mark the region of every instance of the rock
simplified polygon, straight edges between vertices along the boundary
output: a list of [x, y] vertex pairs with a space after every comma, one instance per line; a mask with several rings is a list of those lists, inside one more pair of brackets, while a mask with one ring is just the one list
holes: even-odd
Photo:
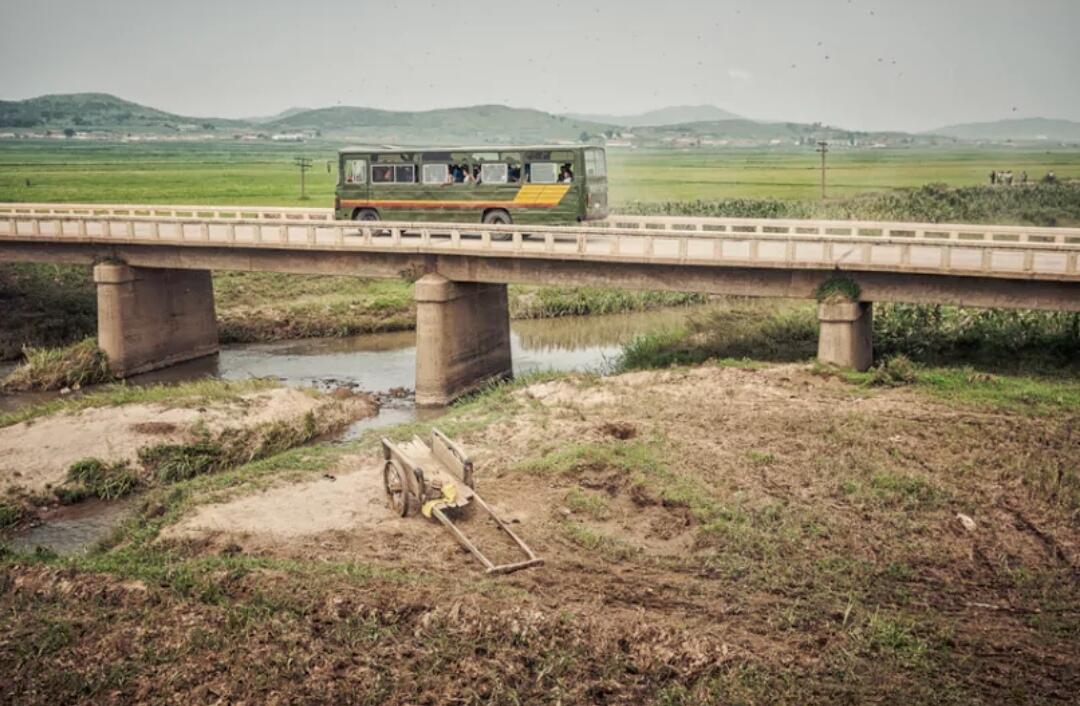
[[958, 513], [956, 517], [965, 529], [970, 532], [974, 532], [977, 526], [974, 520], [970, 516], [960, 513]]
[[569, 508], [565, 507], [561, 507], [557, 510], [563, 515], [565, 516], [569, 516], [573, 513], [572, 512]]

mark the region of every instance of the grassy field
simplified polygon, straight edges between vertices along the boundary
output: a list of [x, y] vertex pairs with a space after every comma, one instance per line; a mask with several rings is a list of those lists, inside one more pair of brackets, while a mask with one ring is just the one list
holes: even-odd
[[[248, 204], [331, 206], [336, 173], [325, 166], [335, 158], [337, 145], [321, 142], [299, 145], [232, 143], [113, 144], [51, 141], [35, 143], [0, 141], [0, 201]], [[820, 194], [819, 158], [811, 151], [734, 150], [679, 152], [609, 150], [610, 202], [616, 206], [634, 201], [708, 200], [729, 198], [816, 199]], [[921, 186], [930, 182], [961, 186], [986, 184], [989, 171], [1011, 169], [1017, 178], [1024, 169], [1033, 180], [1052, 170], [1061, 178], [1080, 178], [1080, 150], [1047, 152], [1015, 149], [849, 150], [838, 148], [830, 155], [829, 194], [838, 197], [869, 191]], [[291, 160], [301, 154], [315, 159], [314, 168], [307, 174], [309, 201], [299, 201], [299, 175]]]

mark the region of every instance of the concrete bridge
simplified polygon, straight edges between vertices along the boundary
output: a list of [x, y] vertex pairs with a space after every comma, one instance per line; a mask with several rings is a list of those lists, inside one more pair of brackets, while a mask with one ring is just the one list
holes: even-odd
[[859, 283], [861, 301], [819, 304], [819, 360], [865, 370], [872, 360], [871, 321], [873, 301], [1080, 311], [1080, 229], [882, 222], [614, 216], [602, 224], [558, 227], [334, 221], [332, 210], [241, 206], [152, 206], [51, 204], [0, 204], [0, 261], [92, 264], [98, 289], [98, 340], [116, 374], [126, 376], [218, 351], [211, 274], [214, 269], [416, 279], [417, 323], [417, 403], [442, 405], [490, 379], [511, 374], [507, 283], [518, 283], [681, 291], [769, 297], [812, 298], [820, 285], [841, 273]]

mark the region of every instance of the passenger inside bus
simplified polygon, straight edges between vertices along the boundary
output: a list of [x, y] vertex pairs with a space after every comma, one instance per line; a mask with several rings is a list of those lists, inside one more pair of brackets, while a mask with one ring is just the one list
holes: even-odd
[[560, 183], [572, 183], [573, 178], [573, 174], [571, 164], [567, 163], [562, 165], [559, 179]]

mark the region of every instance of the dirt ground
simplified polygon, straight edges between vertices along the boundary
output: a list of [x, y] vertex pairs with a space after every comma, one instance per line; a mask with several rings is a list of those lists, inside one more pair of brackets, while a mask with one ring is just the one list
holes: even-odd
[[[25, 610], [65, 595], [101, 595], [106, 609], [81, 608], [64, 618], [82, 629], [56, 653], [69, 663], [94, 650], [138, 654], [156, 640], [172, 645], [167, 663], [118, 656], [128, 675], [107, 693], [148, 701], [178, 701], [159, 679], [197, 700], [291, 703], [310, 701], [410, 704], [491, 703], [1076, 703], [1080, 682], [1080, 522], [1065, 490], [1080, 457], [1075, 414], [1040, 417], [936, 402], [913, 389], [866, 389], [790, 364], [759, 369], [721, 367], [554, 380], [517, 389], [453, 413], [436, 423], [462, 443], [476, 462], [478, 491], [545, 560], [545, 566], [490, 579], [436, 522], [394, 516], [385, 505], [376, 448], [352, 449], [319, 468], [298, 457], [287, 480], [230, 488], [171, 516], [150, 549], [194, 562], [227, 562], [200, 587], [180, 589], [156, 573], [134, 585], [98, 575], [67, 576], [45, 568], [21, 568], [10, 576], [0, 608]], [[480, 515], [470, 514], [459, 525], [501, 553]], [[120, 628], [100, 630], [93, 610], [103, 610]], [[83, 685], [114, 682], [76, 669]], [[10, 696], [67, 693], [58, 687], [49, 692], [14, 688]], [[44, 666], [50, 680], [60, 679], [57, 656]], [[116, 630], [137, 631], [121, 641]]]
[[92, 408], [34, 419], [0, 429], [0, 488], [19, 487], [28, 492], [40, 493], [63, 482], [70, 464], [80, 459], [94, 457], [109, 461], [127, 460], [134, 462], [139, 448], [159, 443], [176, 443], [190, 440], [194, 427], [202, 428], [212, 435], [228, 427], [251, 427], [272, 422], [298, 419], [324, 405], [325, 401], [296, 389], [283, 387], [247, 394], [237, 400], [201, 407], [173, 407], [163, 404], [130, 404], [121, 406]]

